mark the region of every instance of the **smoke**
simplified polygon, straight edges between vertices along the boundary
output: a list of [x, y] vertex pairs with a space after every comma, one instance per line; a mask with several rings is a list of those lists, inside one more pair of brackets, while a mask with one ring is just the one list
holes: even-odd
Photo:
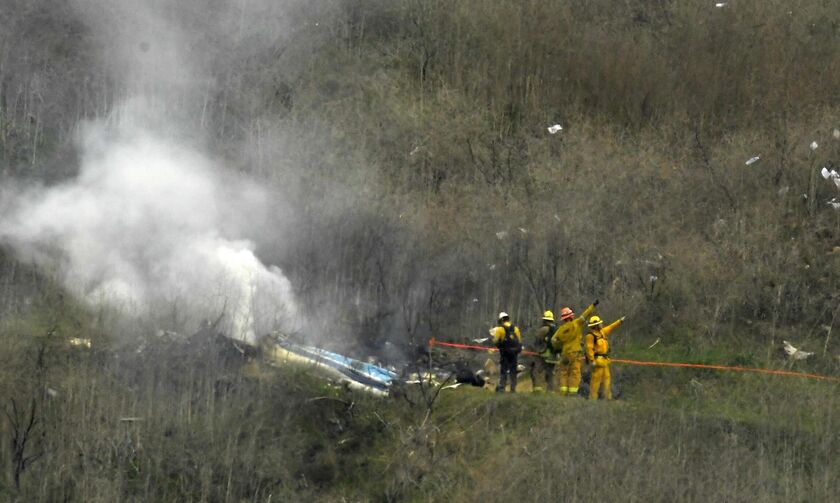
[[[246, 238], [254, 221], [265, 220], [271, 198], [259, 185], [233, 173], [201, 153], [194, 140], [195, 133], [184, 118], [166, 113], [206, 79], [198, 68], [211, 54], [197, 52], [194, 41], [212, 34], [186, 31], [175, 21], [163, 17], [182, 7], [178, 2], [103, 2], [77, 1], [79, 12], [89, 17], [102, 43], [112, 45], [119, 64], [114, 66], [115, 78], [144, 85], [126, 86], [127, 96], [106, 118], [81, 124], [77, 141], [82, 160], [76, 177], [56, 186], [23, 188], [1, 194], [0, 241], [11, 246], [23, 260], [31, 261], [55, 273], [65, 287], [92, 305], [106, 306], [155, 319], [159, 313], [177, 311], [181, 326], [195, 326], [202, 320], [222, 317], [225, 329], [231, 336], [252, 341], [259, 335], [278, 328], [289, 328], [298, 315], [291, 284], [278, 268], [265, 266], [255, 255], [255, 245]], [[230, 27], [218, 18], [209, 25]], [[121, 21], [116, 24], [106, 24], [105, 19]], [[201, 2], [185, 2], [195, 7]]]

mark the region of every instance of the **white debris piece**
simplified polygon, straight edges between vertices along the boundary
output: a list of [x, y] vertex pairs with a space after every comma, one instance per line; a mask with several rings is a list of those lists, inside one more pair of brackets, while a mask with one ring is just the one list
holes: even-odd
[[455, 389], [462, 385], [464, 383], [456, 383], [445, 386], [444, 386], [440, 389]]
[[785, 186], [781, 188], [777, 192], [779, 196], [783, 196], [787, 194], [789, 192], [790, 188], [789, 186]]
[[651, 284], [655, 283], [658, 279], [658, 276], [654, 275], [651, 275], [649, 279]]
[[556, 219], [557, 221], [562, 223], [562, 219], [558, 216], [560, 215], [555, 214], [554, 217], [555, 221]]
[[91, 339], [87, 338], [70, 338], [69, 343], [71, 346], [88, 348], [89, 350], [92, 346]]
[[556, 124], [547, 128], [549, 133], [553, 135], [559, 132], [563, 129], [561, 125], [560, 124]]
[[836, 128], [835, 128], [832, 133], [833, 137], [840, 140], [840, 129]]
[[722, 8], [726, 6], [727, 4], [724, 2], [719, 2], [715, 4], [716, 9], [717, 8]]
[[824, 179], [833, 181], [838, 188], [840, 188], [840, 173], [833, 169], [829, 171], [826, 167], [823, 167], [821, 171], [821, 175]]
[[840, 210], [840, 201], [836, 198], [834, 198], [826, 203], [831, 206], [832, 206], [834, 210]]
[[808, 352], [802, 351], [793, 346], [787, 341], [783, 339], [783, 347], [784, 351], [788, 356], [794, 360], [803, 360], [813, 355], [813, 352]]
[[816, 141], [812, 141], [809, 147], [812, 151], [817, 149], [819, 146], [817, 142]]
[[[473, 342], [478, 344], [482, 344], [490, 340], [490, 337], [484, 337], [486, 338], [482, 338], [472, 339]], [[491, 334], [492, 332], [496, 329], [491, 329]]]
[[477, 298], [473, 298], [473, 303], [478, 303], [479, 301], [479, 299]]
[[753, 156], [744, 163], [747, 165], [751, 165], [760, 160], [760, 156]]
[[517, 229], [519, 230], [522, 234], [527, 234], [527, 229], [521, 227]]
[[489, 267], [489, 268], [491, 271], [496, 269], [496, 264], [491, 264]]
[[508, 234], [507, 231], [500, 231], [495, 234], [497, 238], [497, 239], [502, 240], [507, 237]]

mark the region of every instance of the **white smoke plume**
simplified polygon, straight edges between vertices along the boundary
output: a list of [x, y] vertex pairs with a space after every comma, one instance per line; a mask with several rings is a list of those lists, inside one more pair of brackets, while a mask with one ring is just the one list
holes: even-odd
[[[100, 23], [106, 27], [99, 32], [104, 44], [113, 44], [122, 62], [115, 72], [116, 78], [135, 83], [140, 73], [148, 84], [129, 90], [123, 105], [115, 107], [107, 118], [82, 124], [78, 140], [81, 159], [78, 176], [57, 186], [7, 190], [0, 194], [0, 242], [11, 246], [22, 260], [32, 261], [55, 274], [68, 289], [92, 305], [105, 305], [155, 320], [160, 312], [177, 311], [181, 328], [197, 327], [202, 319], [223, 319], [222, 327], [230, 336], [251, 341], [274, 329], [290, 328], [298, 314], [290, 282], [277, 267], [267, 267], [256, 257], [254, 244], [243, 238], [254, 221], [264, 217], [269, 197], [257, 184], [238, 177], [205, 156], [178, 132], [192, 129], [165, 111], [191, 92], [189, 88], [207, 80], [186, 60], [199, 59], [183, 57], [182, 42], [196, 34], [180, 31], [175, 22], [156, 14], [154, 7], [180, 5], [176, 2], [107, 2], [78, 0], [80, 11], [93, 15], [101, 8], [117, 9], [123, 25]], [[123, 48], [137, 48], [136, 41], [143, 41], [133, 60]], [[151, 67], [150, 54], [156, 56]]]
[[92, 304], [104, 304], [144, 315], [178, 306], [186, 320], [197, 323], [200, 318], [214, 318], [225, 312], [226, 328], [233, 337], [251, 340], [297, 315], [291, 285], [278, 269], [265, 267], [255, 256], [253, 245], [230, 232], [246, 217], [239, 208], [252, 209], [263, 196], [258, 186], [220, 174], [219, 167], [195, 151], [171, 143], [147, 131], [124, 127], [115, 133], [101, 122], [86, 126], [83, 135], [81, 171], [76, 179], [54, 187], [29, 189], [15, 195], [0, 222], [0, 236], [25, 258], [57, 271], [66, 287]]

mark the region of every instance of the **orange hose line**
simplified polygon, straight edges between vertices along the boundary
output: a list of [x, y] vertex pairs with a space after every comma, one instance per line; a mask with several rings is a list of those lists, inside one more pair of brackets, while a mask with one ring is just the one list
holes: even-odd
[[[817, 374], [781, 370], [706, 364], [671, 362], [645, 361], [613, 358], [609, 360], [614, 363], [642, 366], [651, 366], [706, 369], [714, 370], [757, 373], [793, 377], [797, 377], [834, 382], [840, 382], [840, 377]], [[441, 342], [432, 337], [429, 342], [430, 347], [437, 346], [450, 347], [454, 348], [497, 352], [499, 349], [472, 345]], [[536, 356], [537, 352], [523, 351], [522, 354]]]

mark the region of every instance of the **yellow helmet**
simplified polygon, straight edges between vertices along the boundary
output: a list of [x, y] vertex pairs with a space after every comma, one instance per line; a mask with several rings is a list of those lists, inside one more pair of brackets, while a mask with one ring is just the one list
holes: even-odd
[[602, 322], [601, 318], [596, 315], [591, 317], [590, 317], [588, 325], [590, 327], [594, 327], [599, 326], [603, 323]]
[[546, 310], [543, 315], [543, 320], [551, 321], [555, 321], [554, 315], [552, 311], [550, 310]]

